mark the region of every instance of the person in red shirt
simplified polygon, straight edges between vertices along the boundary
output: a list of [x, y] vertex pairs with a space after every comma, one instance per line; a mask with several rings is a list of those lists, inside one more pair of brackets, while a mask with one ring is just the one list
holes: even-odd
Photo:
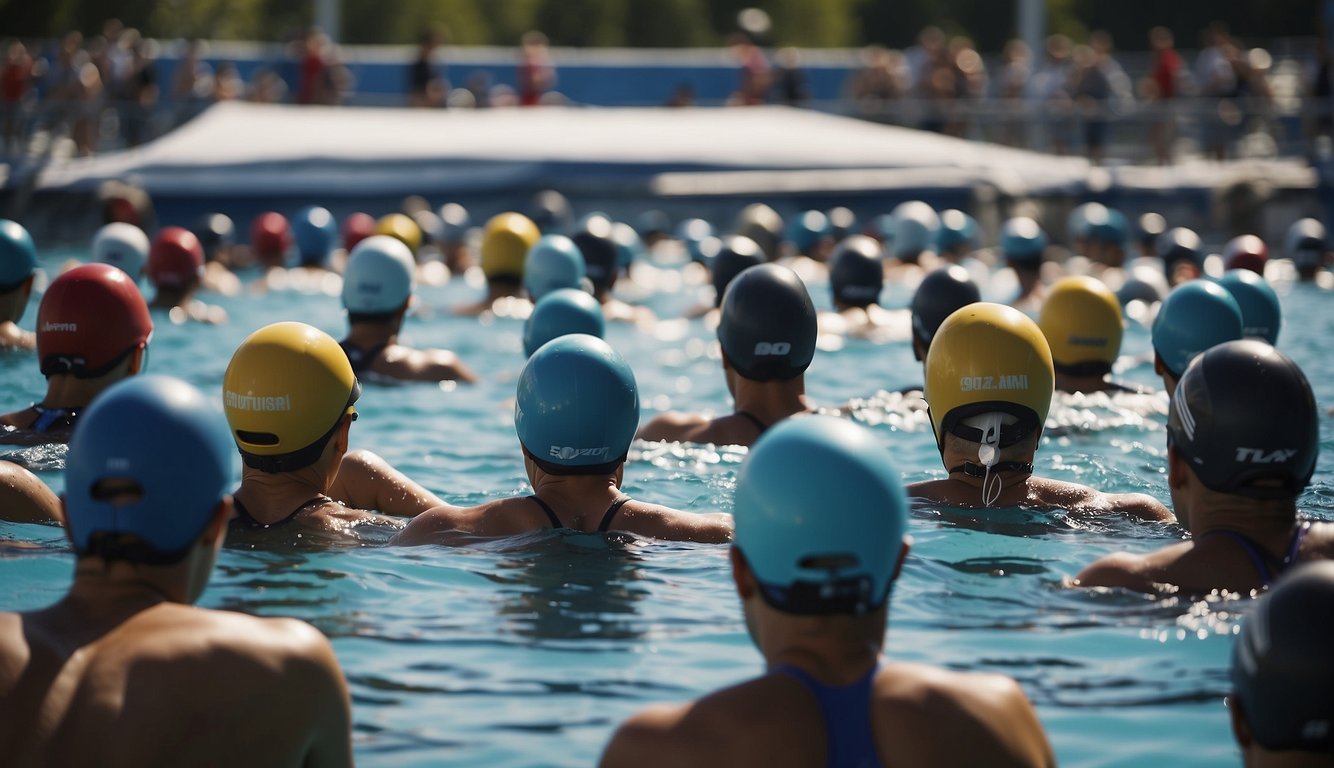
[[1156, 161], [1163, 166], [1171, 162], [1171, 145], [1175, 131], [1175, 117], [1173, 111], [1173, 103], [1180, 91], [1179, 83], [1182, 61], [1174, 47], [1174, 39], [1171, 30], [1161, 26], [1151, 29], [1150, 40], [1154, 53], [1151, 75], [1144, 82], [1145, 99], [1153, 104], [1158, 115], [1150, 125], [1150, 142]]
[[303, 54], [300, 64], [298, 87], [296, 95], [296, 103], [305, 105], [321, 103], [321, 86], [326, 65], [326, 50], [329, 40], [318, 28], [311, 28], [306, 34], [303, 44]]
[[11, 145], [22, 141], [23, 135], [22, 103], [32, 83], [33, 62], [23, 43], [17, 40], [11, 40], [7, 47], [5, 64], [0, 71], [0, 118], [3, 122], [4, 149], [8, 151]]
[[520, 60], [517, 75], [520, 106], [535, 106], [541, 103], [543, 96], [554, 87], [556, 78], [548, 47], [548, 38], [540, 31], [529, 31], [522, 36], [520, 48]]

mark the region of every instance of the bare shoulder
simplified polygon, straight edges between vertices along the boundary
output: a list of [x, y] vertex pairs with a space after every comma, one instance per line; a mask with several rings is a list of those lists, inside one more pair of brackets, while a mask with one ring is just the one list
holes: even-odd
[[474, 507], [462, 508], [445, 505], [433, 508], [419, 514], [391, 540], [390, 544], [409, 546], [428, 544], [454, 545], [467, 543], [479, 537], [494, 537], [514, 535], [539, 528], [531, 522], [541, 513], [532, 502], [523, 497], [513, 497], [491, 501]]
[[0, 461], [0, 518], [18, 522], [48, 522], [60, 519], [60, 504], [57, 495], [31, 472], [23, 467], [8, 461]]
[[691, 436], [710, 425], [710, 419], [702, 414], [669, 411], [657, 415], [641, 427], [636, 434], [637, 439], [649, 441], [686, 441], [695, 439]]
[[661, 505], [632, 501], [624, 506], [612, 526], [613, 530], [623, 530], [640, 535], [663, 539], [704, 543], [727, 543], [732, 540], [733, 528], [733, 517], [728, 513], [700, 513], [683, 511]]
[[1118, 514], [1141, 520], [1160, 522], [1175, 522], [1175, 516], [1162, 502], [1147, 494], [1138, 493], [1108, 494], [1084, 485], [1051, 479], [1034, 477], [1029, 480], [1030, 498], [1041, 506], [1065, 509], [1073, 513], [1091, 515]]
[[777, 740], [767, 738], [770, 723], [764, 717], [771, 702], [760, 694], [766, 682], [760, 678], [713, 693], [695, 702], [683, 705], [656, 705], [643, 710], [624, 722], [615, 732], [602, 757], [600, 765], [609, 768], [620, 766], [724, 766], [742, 764], [773, 764], [762, 759]]
[[949, 504], [951, 495], [949, 490], [955, 483], [947, 478], [943, 479], [920, 481], [909, 484], [906, 488], [906, 492], [909, 497]]

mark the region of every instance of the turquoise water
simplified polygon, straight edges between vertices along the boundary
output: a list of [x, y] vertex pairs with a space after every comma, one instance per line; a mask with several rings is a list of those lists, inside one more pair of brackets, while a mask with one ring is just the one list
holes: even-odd
[[[357, 761], [369, 766], [464, 765], [591, 765], [616, 724], [650, 701], [682, 701], [757, 674], [762, 662], [745, 634], [722, 547], [637, 541], [627, 543], [547, 532], [465, 548], [355, 546], [329, 551], [225, 549], [201, 605], [265, 615], [291, 615], [310, 621], [330, 636], [352, 687]], [[968, 517], [922, 508], [911, 523], [915, 544], [894, 598], [887, 648], [891, 657], [1014, 675], [1033, 699], [1062, 764], [1072, 766], [1237, 765], [1222, 701], [1232, 634], [1249, 601], [1191, 601], [1064, 590], [1059, 582], [1099, 556], [1120, 549], [1148, 551], [1181, 537], [1174, 527], [1007, 512]], [[412, 342], [455, 348], [484, 378], [477, 387], [371, 386], [361, 400], [352, 444], [376, 451], [453, 504], [470, 504], [527, 490], [511, 418], [513, 387], [522, 364], [521, 321], [502, 317], [486, 323], [449, 316], [443, 308], [476, 297], [472, 287], [460, 282], [420, 290], [422, 310], [408, 327]], [[1058, 403], [1037, 464], [1044, 473], [1114, 491], [1144, 491], [1167, 498], [1163, 459], [1164, 396]], [[829, 406], [862, 397], [856, 416], [890, 446], [907, 481], [942, 475], [924, 414], [892, 396], [874, 394], [920, 382], [921, 374], [905, 341], [876, 345], [851, 339], [838, 350], [818, 353], [807, 380], [812, 400]], [[228, 308], [233, 321], [224, 327], [172, 326], [160, 317], [148, 366], [216, 393], [230, 353], [248, 332], [271, 321], [297, 318], [340, 336], [344, 323], [336, 297], [285, 291], [210, 299]], [[702, 321], [661, 325], [655, 333], [614, 325], [608, 337], [637, 370], [646, 416], [662, 408], [727, 409], [726, 391]], [[625, 475], [629, 494], [691, 510], [727, 510], [744, 449], [647, 445], [633, 450]], [[35, 551], [0, 545], [1, 610], [36, 608], [58, 599], [69, 583], [72, 561], [56, 528], [0, 523], [0, 538], [36, 540]], [[1329, 294], [1303, 286], [1279, 286], [1287, 319], [1279, 345], [1305, 367], [1323, 408], [1334, 402], [1334, 321]], [[1334, 428], [1322, 417], [1323, 457], [1301, 506], [1317, 517], [1334, 520]], [[6, 409], [21, 407], [42, 395], [35, 359], [12, 356], [0, 362]], [[1152, 385], [1151, 364], [1133, 361], [1149, 350], [1147, 330], [1133, 325], [1126, 335], [1124, 379]], [[63, 448], [20, 451], [58, 489]], [[695, 300], [687, 288], [646, 297], [666, 317]], [[909, 289], [893, 287], [886, 303], [903, 307]], [[812, 285], [818, 306], [828, 307], [827, 286]]]

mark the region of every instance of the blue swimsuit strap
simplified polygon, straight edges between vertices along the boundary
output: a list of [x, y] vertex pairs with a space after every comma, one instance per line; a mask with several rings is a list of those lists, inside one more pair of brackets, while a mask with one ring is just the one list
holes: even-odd
[[30, 408], [37, 413], [37, 417], [29, 428], [34, 432], [43, 433], [60, 428], [71, 428], [79, 415], [79, 411], [75, 409], [57, 408], [46, 408], [34, 403]]
[[877, 663], [863, 676], [848, 686], [827, 686], [796, 666], [788, 665], [777, 665], [770, 668], [769, 673], [786, 675], [800, 682], [816, 700], [823, 716], [827, 737], [826, 764], [832, 767], [848, 766], [858, 768], [878, 766], [871, 712], [871, 691], [881, 665], [877, 658]]

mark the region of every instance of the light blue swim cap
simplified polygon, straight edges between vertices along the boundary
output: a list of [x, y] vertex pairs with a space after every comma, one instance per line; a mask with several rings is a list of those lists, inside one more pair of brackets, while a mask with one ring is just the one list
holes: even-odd
[[907, 500], [892, 457], [870, 431], [842, 418], [815, 415], [784, 420], [767, 431], [752, 447], [739, 473], [735, 495], [735, 542], [760, 584], [765, 602], [782, 612], [801, 614], [862, 614], [881, 607], [887, 600], [906, 528]]
[[1242, 337], [1262, 340], [1272, 345], [1276, 344], [1282, 322], [1280, 302], [1276, 292], [1263, 277], [1249, 269], [1235, 269], [1227, 271], [1218, 281], [1233, 297], [1241, 309], [1243, 325]]
[[937, 251], [942, 252], [947, 252], [962, 248], [971, 251], [977, 247], [978, 226], [976, 220], [968, 214], [958, 209], [950, 209], [940, 213], [940, 226], [937, 239]]
[[312, 206], [304, 208], [295, 214], [291, 221], [291, 231], [298, 251], [299, 263], [305, 266], [323, 265], [327, 262], [339, 237], [338, 226], [331, 212], [322, 207]]
[[[102, 393], [83, 415], [71, 439], [66, 462], [66, 521], [76, 553], [155, 564], [174, 563], [184, 557], [203, 531], [232, 482], [236, 454], [222, 410], [186, 382], [162, 375], [143, 375], [120, 381]], [[124, 479], [137, 491], [138, 498], [116, 498], [114, 481]], [[124, 542], [119, 534], [136, 536], [141, 542]]]
[[342, 302], [349, 313], [375, 315], [397, 312], [407, 302], [413, 291], [415, 272], [415, 261], [409, 247], [396, 238], [385, 235], [374, 235], [360, 241], [351, 252], [343, 280]]
[[922, 252], [927, 251], [934, 247], [937, 241], [940, 224], [939, 216], [931, 206], [921, 201], [908, 201], [897, 206], [891, 213], [893, 238], [892, 253], [898, 259], [909, 262], [915, 262]]
[[786, 223], [784, 238], [795, 249], [797, 253], [806, 255], [825, 238], [831, 236], [832, 226], [828, 217], [825, 213], [817, 210], [809, 210], [789, 219]]
[[1227, 290], [1212, 281], [1197, 279], [1180, 284], [1164, 299], [1152, 326], [1152, 346], [1169, 373], [1179, 379], [1192, 359], [1198, 354], [1218, 344], [1242, 338], [1243, 319], [1240, 306]]
[[626, 361], [602, 339], [582, 333], [558, 337], [535, 350], [519, 377], [514, 414], [515, 429], [521, 443], [545, 471], [555, 474], [600, 474], [613, 472], [624, 460], [638, 426], [639, 402], [635, 377]]
[[1006, 221], [1002, 228], [1001, 241], [1000, 245], [1002, 254], [1005, 259], [1025, 266], [1036, 267], [1042, 260], [1048, 241], [1046, 233], [1036, 221], [1029, 217], [1015, 217]]
[[523, 283], [531, 299], [535, 302], [555, 290], [565, 288], [577, 288], [585, 278], [584, 257], [576, 244], [563, 234], [543, 235], [526, 254], [523, 270]]
[[92, 241], [90, 256], [92, 261], [109, 264], [120, 269], [136, 281], [142, 276], [148, 258], [151, 245], [148, 237], [144, 231], [135, 225], [122, 222], [113, 222], [100, 227]]
[[[7, 292], [15, 288], [34, 273], [37, 263], [37, 252], [33, 241], [28, 231], [19, 222], [0, 218], [0, 292]], [[147, 246], [145, 245], [144, 253], [146, 258]]]
[[605, 317], [601, 306], [597, 300], [583, 290], [571, 288], [559, 288], [548, 293], [536, 302], [532, 312], [525, 322], [523, 338], [525, 356], [529, 356], [550, 340], [569, 334], [579, 333], [601, 338], [605, 336]]

